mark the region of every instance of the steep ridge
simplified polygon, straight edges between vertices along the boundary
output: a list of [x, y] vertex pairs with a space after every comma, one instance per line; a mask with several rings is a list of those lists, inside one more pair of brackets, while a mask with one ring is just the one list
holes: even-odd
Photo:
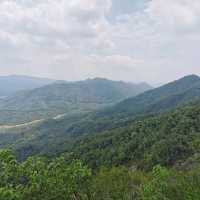
[[[176, 107], [177, 106], [182, 104], [183, 103], [187, 103], [192, 100], [198, 99], [200, 96], [200, 77], [199, 77], [195, 75], [190, 75], [160, 87], [146, 92], [142, 94], [132, 98], [127, 99], [114, 106], [110, 109], [104, 110], [106, 111], [101, 113], [104, 115], [118, 116], [133, 115], [131, 116], [136, 115], [148, 112], [153, 112], [165, 110]], [[155, 107], [159, 107], [160, 105], [160, 109], [152, 109]]]

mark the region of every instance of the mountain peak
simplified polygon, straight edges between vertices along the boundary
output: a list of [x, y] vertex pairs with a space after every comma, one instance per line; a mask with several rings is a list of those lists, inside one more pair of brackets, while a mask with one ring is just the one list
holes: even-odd
[[98, 77], [94, 77], [96, 78], [90, 78], [86, 80], [91, 81], [113, 81], [105, 78]]
[[185, 76], [181, 79], [179, 80], [185, 80], [198, 81], [200, 80], [200, 77], [198, 75], [192, 74], [191, 75]]
[[[176, 89], [178, 89], [177, 87], [180, 87], [181, 91], [183, 89], [189, 88], [188, 89], [195, 85], [198, 82], [200, 82], [200, 77], [194, 74], [190, 74], [192, 75], [188, 75], [174, 81], [173, 81], [161, 86], [161, 87], [156, 88], [160, 90], [166, 89], [164, 90], [169, 89], [171, 90], [172, 87], [172, 90], [175, 86], [176, 85]], [[175, 92], [177, 92], [176, 90]]]

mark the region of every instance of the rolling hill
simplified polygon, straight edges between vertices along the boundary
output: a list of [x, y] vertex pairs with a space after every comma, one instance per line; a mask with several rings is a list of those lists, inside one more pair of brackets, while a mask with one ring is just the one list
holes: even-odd
[[18, 127], [12, 126], [5, 129], [5, 127], [0, 127], [0, 132], [1, 146], [2, 148], [10, 145], [19, 152], [21, 158], [25, 158], [30, 155], [38, 154], [53, 155], [64, 152], [75, 140], [89, 136], [95, 135], [95, 136], [106, 131], [109, 132], [114, 129], [126, 127], [136, 121], [141, 121], [148, 116], [154, 115], [171, 110], [177, 107], [180, 107], [193, 101], [198, 101], [200, 96], [199, 83], [199, 77], [195, 76], [188, 76], [181, 79], [156, 89], [149, 91], [137, 96], [118, 103], [114, 106], [87, 113], [81, 112], [73, 113], [59, 117], [44, 120], [40, 121], [33, 125], [22, 126]]
[[31, 90], [20, 92], [16, 94], [3, 99], [0, 102], [0, 125], [11, 124], [16, 124], [28, 122], [36, 120], [54, 117], [65, 114], [77, 113], [85, 111], [89, 111], [116, 103], [129, 97], [135, 96], [147, 90], [151, 89], [151, 86], [144, 83], [138, 84], [127, 83], [108, 80], [106, 79], [97, 78], [95, 79], [89, 79], [84, 81], [74, 82], [59, 82], [42, 87]]

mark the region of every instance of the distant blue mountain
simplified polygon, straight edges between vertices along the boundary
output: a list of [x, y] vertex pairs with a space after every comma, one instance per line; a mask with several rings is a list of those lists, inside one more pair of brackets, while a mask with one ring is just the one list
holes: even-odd
[[36, 88], [41, 87], [54, 82], [56, 80], [53, 80], [45, 78], [39, 78], [27, 76], [13, 75], [9, 75], [11, 76], [0, 76], [0, 97], [5, 96], [13, 95], [13, 94], [22, 90], [28, 90]]

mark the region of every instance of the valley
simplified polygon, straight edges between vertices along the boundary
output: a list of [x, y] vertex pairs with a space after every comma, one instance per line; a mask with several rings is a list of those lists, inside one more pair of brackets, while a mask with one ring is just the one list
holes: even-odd
[[[157, 169], [160, 177], [163, 172], [172, 180], [175, 175], [179, 185], [181, 176], [179, 173], [183, 172], [187, 180], [192, 176], [184, 172], [198, 173], [200, 154], [199, 148], [200, 134], [200, 77], [194, 75], [190, 75], [164, 85], [158, 88], [143, 88], [139, 94], [135, 93], [136, 89], [136, 85], [129, 84], [101, 79], [87, 80], [80, 83], [52, 84], [37, 89], [19, 92], [15, 95], [7, 98], [6, 101], [2, 100], [0, 108], [7, 109], [8, 116], [10, 116], [12, 109], [16, 109], [15, 121], [11, 118], [7, 118], [5, 125], [1, 117], [0, 136], [0, 146], [2, 152], [10, 155], [14, 159], [16, 159], [3, 149], [9, 149], [14, 152], [19, 166], [33, 164], [32, 162], [37, 162], [38, 168], [41, 163], [47, 174], [50, 168], [45, 160], [39, 161], [44, 158], [52, 161], [52, 165], [56, 165], [60, 162], [63, 170], [66, 166], [73, 167], [80, 167], [80, 170], [92, 170], [93, 174], [87, 177], [95, 186], [95, 191], [100, 189], [97, 181], [103, 181], [110, 182], [104, 177], [100, 177], [105, 175], [110, 178], [119, 176], [126, 177], [125, 182], [120, 187], [125, 187], [126, 191], [126, 195], [130, 195], [134, 190], [134, 195], [149, 195], [140, 187], [147, 187], [154, 179], [159, 182], [154, 175], [154, 171]], [[137, 178], [141, 183], [128, 190], [127, 184], [133, 184]], [[32, 113], [30, 118], [22, 114], [23, 112], [29, 115], [29, 108], [33, 108]], [[166, 187], [171, 187], [170, 182], [165, 182], [168, 179], [163, 179], [166, 185]], [[151, 189], [157, 191], [158, 185]], [[167, 169], [174, 170], [172, 175]], [[111, 189], [112, 184], [105, 186]], [[88, 196], [82, 191], [78, 192], [82, 194]], [[38, 115], [38, 111], [45, 115]], [[102, 196], [106, 190], [104, 187]], [[177, 197], [175, 193], [172, 199]], [[52, 112], [45, 112], [50, 109]], [[143, 179], [150, 179], [148, 182]], [[62, 162], [67, 162], [63, 166]], [[135, 190], [137, 187], [140, 191]], [[115, 183], [119, 183], [118, 179]], [[86, 187], [91, 187], [90, 184]], [[75, 163], [79, 161], [82, 163]]]

